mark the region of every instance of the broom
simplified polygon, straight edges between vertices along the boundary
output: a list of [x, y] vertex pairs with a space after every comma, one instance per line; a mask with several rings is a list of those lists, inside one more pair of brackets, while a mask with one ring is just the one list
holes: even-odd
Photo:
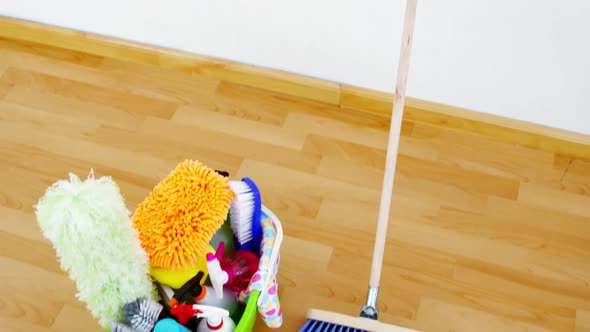
[[384, 177], [382, 190], [370, 279], [366, 304], [362, 309], [360, 317], [353, 317], [331, 312], [314, 309], [310, 309], [308, 313], [308, 321], [299, 332], [328, 331], [361, 331], [384, 332], [409, 332], [413, 330], [386, 324], [378, 321], [377, 300], [386, 238], [397, 157], [405, 99], [406, 85], [409, 68], [410, 52], [413, 34], [417, 0], [407, 0], [405, 13], [397, 75], [389, 137]]

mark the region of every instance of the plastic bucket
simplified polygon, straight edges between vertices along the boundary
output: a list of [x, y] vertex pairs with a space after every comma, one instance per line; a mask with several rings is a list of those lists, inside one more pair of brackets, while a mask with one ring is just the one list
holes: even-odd
[[[258, 302], [260, 291], [252, 291], [249, 297], [248, 301], [239, 318], [236, 322], [235, 332], [252, 332], [256, 324], [258, 313]], [[275, 228], [277, 236], [276, 239], [272, 257], [270, 261], [275, 262], [279, 255], [279, 251], [282, 240], [282, 226], [278, 218], [273, 212], [263, 205], [262, 207], [261, 220], [267, 219], [271, 220]], [[267, 269], [273, 269], [269, 266], [266, 266]], [[165, 305], [165, 311], [169, 308]], [[110, 332], [110, 328], [106, 330]]]

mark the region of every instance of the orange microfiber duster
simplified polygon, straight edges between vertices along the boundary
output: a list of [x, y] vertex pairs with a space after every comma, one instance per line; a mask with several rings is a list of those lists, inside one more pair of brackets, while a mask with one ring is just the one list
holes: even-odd
[[161, 268], [169, 269], [188, 268], [195, 266], [198, 257], [202, 256], [215, 232], [222, 226], [227, 217], [234, 194], [229, 188], [228, 179], [196, 161], [187, 160], [180, 164], [162, 181], [156, 186], [150, 194], [138, 207], [132, 217], [132, 222], [139, 233], [139, 237], [143, 248], [149, 256], [152, 265]]

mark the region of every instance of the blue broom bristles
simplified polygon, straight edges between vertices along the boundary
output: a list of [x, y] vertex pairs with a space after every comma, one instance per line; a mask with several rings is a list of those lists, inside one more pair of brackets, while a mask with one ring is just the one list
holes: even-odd
[[310, 319], [306, 323], [298, 332], [371, 332], [369, 331], [355, 328], [337, 324], [333, 323], [326, 322], [318, 320]]

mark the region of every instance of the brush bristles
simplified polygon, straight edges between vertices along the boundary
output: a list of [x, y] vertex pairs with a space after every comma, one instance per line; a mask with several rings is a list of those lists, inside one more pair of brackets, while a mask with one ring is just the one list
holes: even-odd
[[113, 332], [133, 332], [132, 328], [122, 323], [121, 323], [114, 321], [113, 321], [111, 325], [111, 327], [110, 331]]
[[342, 331], [343, 332], [369, 332], [369, 331], [332, 323], [322, 321], [318, 320], [308, 320], [307, 322], [299, 332], [331, 332], [333, 331], [338, 332]]
[[143, 299], [139, 299], [129, 303], [123, 307], [124, 317], [129, 326], [133, 328], [133, 331], [140, 332], [150, 332], [154, 327], [163, 308], [163, 306], [159, 303], [151, 300]]
[[235, 196], [231, 204], [230, 210], [231, 220], [231, 225], [233, 232], [236, 237], [238, 242], [243, 245], [253, 240], [252, 221], [254, 213], [254, 195], [250, 187], [245, 182], [239, 181], [230, 181], [229, 183], [230, 189], [234, 192]]
[[338, 313], [315, 309], [310, 309], [307, 316], [308, 320], [306, 324], [298, 332], [313, 332], [336, 331], [376, 332], [417, 332], [417, 331], [403, 327], [383, 323], [377, 320], [355, 316], [351, 316], [340, 314]]

